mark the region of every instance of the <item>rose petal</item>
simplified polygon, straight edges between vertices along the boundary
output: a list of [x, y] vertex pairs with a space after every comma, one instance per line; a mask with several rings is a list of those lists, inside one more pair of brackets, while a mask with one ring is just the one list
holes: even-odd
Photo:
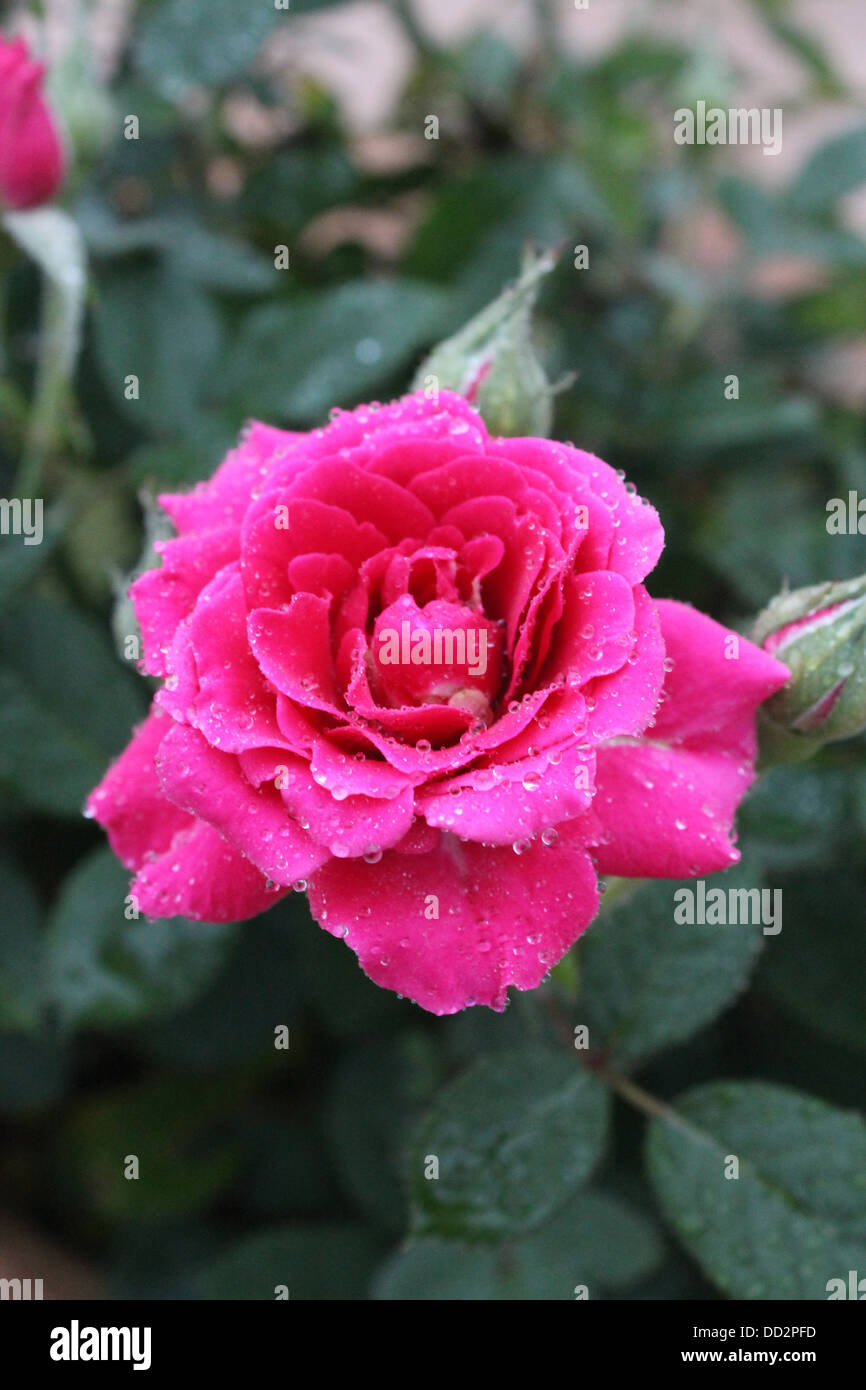
[[172, 519], [180, 535], [190, 532], [225, 528], [230, 525], [236, 532], [250, 504], [250, 500], [261, 488], [269, 474], [297, 451], [296, 447], [305, 439], [305, 435], [279, 429], [257, 422], [251, 422], [237, 448], [231, 451], [211, 479], [198, 485], [190, 492], [179, 494], [163, 494], [157, 499]]
[[289, 487], [270, 491], [251, 504], [245, 517], [240, 540], [241, 567], [248, 609], [275, 608], [291, 599], [293, 590], [289, 578], [289, 566], [293, 560], [313, 552], [339, 553], [356, 569], [365, 558], [378, 553], [387, 540], [378, 527], [368, 522], [360, 526], [347, 509], [305, 496], [297, 496]]
[[541, 677], [542, 683], [549, 683], [558, 676], [566, 678], [573, 684], [582, 686], [595, 677], [609, 675], [624, 666], [634, 643], [630, 640], [635, 618], [635, 602], [631, 587], [619, 574], [608, 571], [568, 577], [563, 590], [564, 612], [552, 637], [550, 650]]
[[667, 673], [663, 701], [649, 740], [625, 740], [599, 748], [597, 772], [598, 791], [591, 812], [602, 830], [597, 859], [601, 871], [632, 877], [674, 877], [713, 871], [739, 859], [731, 841], [734, 813], [753, 778], [756, 743], [755, 718], [758, 705], [787, 680], [787, 669], [752, 644], [684, 604], [667, 601], [658, 604], [661, 631], [672, 666]]
[[339, 714], [344, 707], [344, 701], [337, 686], [332, 652], [328, 600], [309, 594], [297, 594], [285, 610], [258, 609], [249, 614], [247, 629], [250, 645], [263, 674], [278, 690], [301, 704]]
[[695, 747], [739, 750], [753, 757], [755, 749], [755, 714], [757, 707], [785, 684], [790, 674], [787, 667], [757, 646], [684, 603], [664, 599], [657, 604], [668, 660], [673, 662], [665, 683], [665, 699], [657, 715], [653, 738], [678, 740]]
[[[242, 581], [236, 565], [220, 573], [202, 593], [201, 599], [183, 629], [182, 638], [194, 655], [197, 688], [192, 693], [176, 675], [170, 676], [166, 686], [178, 681], [172, 708], [175, 715], [198, 728], [213, 746], [224, 752], [238, 752], [252, 747], [285, 744], [277, 724], [275, 694], [264, 678], [249, 648]], [[173, 647], [172, 665], [178, 655]]]
[[109, 769], [98, 786], [89, 796], [86, 805], [86, 814], [92, 816], [105, 828], [112, 848], [127, 868], [138, 869], [149, 853], [160, 853], [168, 848], [176, 834], [192, 825], [192, 819], [165, 799], [156, 771], [155, 758], [161, 743], [173, 726], [172, 721], [158, 710], [152, 710], [147, 719], [135, 729], [130, 743]]
[[254, 789], [245, 778], [235, 757], [215, 751], [196, 730], [176, 724], [161, 745], [158, 769], [163, 790], [170, 801], [214, 827], [273, 881], [286, 885], [306, 876], [328, 858], [328, 852], [319, 846], [291, 819], [274, 787]]
[[142, 867], [130, 890], [141, 911], [148, 917], [184, 916], [188, 919], [213, 923], [245, 920], [270, 907], [290, 890], [267, 885], [266, 879], [253, 864], [209, 826], [200, 821], [177, 833], [164, 853]]
[[586, 697], [594, 703], [589, 716], [590, 740], [599, 743], [619, 735], [629, 735], [645, 730], [657, 707], [665, 679], [664, 663], [666, 650], [661, 631], [661, 622], [656, 605], [641, 584], [632, 590], [635, 607], [634, 629], [636, 638], [626, 663], [616, 672], [589, 682], [585, 688]]
[[453, 832], [463, 838], [488, 844], [508, 845], [581, 815], [589, 806], [594, 790], [594, 756], [590, 750], [585, 753], [573, 745], [552, 764], [543, 754], [516, 764], [496, 767], [496, 781], [489, 770], [479, 769], [418, 792], [416, 796], [417, 807], [432, 826]]
[[191, 612], [201, 592], [220, 570], [238, 557], [238, 535], [235, 529], [224, 529], [157, 543], [155, 548], [162, 554], [162, 568], [148, 570], [131, 585], [129, 591], [142, 635], [145, 653], [142, 667], [150, 674], [165, 677], [168, 673], [166, 655], [179, 625]]
[[533, 989], [582, 932], [597, 910], [598, 896], [593, 869], [585, 849], [562, 838], [554, 846], [533, 843], [524, 854], [460, 843], [454, 836], [442, 835], [435, 849], [425, 854], [386, 853], [376, 865], [333, 860], [316, 873], [310, 883], [310, 903], [315, 918], [333, 935], [342, 936], [358, 956], [362, 968], [376, 983], [408, 997], [436, 1015], [450, 1014], [475, 1003], [500, 1011], [506, 1007], [508, 986]]
[[601, 830], [596, 853], [599, 872], [638, 878], [679, 877], [715, 871], [740, 859], [731, 839], [734, 812], [755, 775], [749, 761], [710, 751], [698, 751], [637, 741], [599, 748], [596, 773], [597, 791], [590, 810]]

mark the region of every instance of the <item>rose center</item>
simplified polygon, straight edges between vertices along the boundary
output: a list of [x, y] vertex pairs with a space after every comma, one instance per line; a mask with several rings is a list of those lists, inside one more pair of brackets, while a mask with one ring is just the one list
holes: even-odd
[[479, 610], [466, 604], [437, 599], [420, 608], [412, 595], [405, 594], [381, 613], [375, 623], [370, 653], [371, 679], [377, 698], [392, 706], [438, 703], [461, 706], [487, 721], [501, 683], [503, 646], [500, 628]]

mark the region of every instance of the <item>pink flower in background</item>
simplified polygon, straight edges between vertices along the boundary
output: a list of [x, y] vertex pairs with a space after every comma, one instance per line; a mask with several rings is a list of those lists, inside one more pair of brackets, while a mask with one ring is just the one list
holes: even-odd
[[0, 34], [0, 203], [17, 210], [28, 209], [53, 199], [63, 179], [65, 162], [63, 148], [55, 119], [42, 91], [43, 66], [32, 59], [25, 41], [21, 38], [6, 42]]
[[[135, 879], [132, 890], [145, 914], [225, 921], [252, 916], [294, 886], [308, 886], [312, 913], [325, 930], [346, 940], [370, 978], [441, 1015], [475, 1003], [504, 1008], [508, 985], [533, 989], [591, 921], [598, 907], [597, 873], [673, 877], [711, 872], [737, 860], [730, 832], [736, 807], [754, 776], [756, 708], [785, 682], [788, 670], [770, 655], [682, 603], [652, 601], [641, 582], [660, 556], [664, 536], [656, 513], [605, 462], [570, 446], [539, 438], [493, 438], [465, 399], [445, 392], [337, 414], [328, 427], [297, 435], [254, 423], [212, 479], [189, 494], [162, 497], [179, 535], [161, 546], [163, 565], [138, 579], [131, 590], [145, 641], [145, 669], [164, 680], [151, 714], [88, 802]], [[446, 631], [445, 661], [431, 656]]]

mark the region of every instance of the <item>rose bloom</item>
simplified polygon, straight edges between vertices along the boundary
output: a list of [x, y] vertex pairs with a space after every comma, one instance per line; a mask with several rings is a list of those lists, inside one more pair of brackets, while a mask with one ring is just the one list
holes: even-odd
[[465, 399], [443, 391], [335, 414], [329, 426], [300, 435], [254, 423], [208, 484], [161, 499], [179, 534], [159, 546], [163, 565], [138, 578], [131, 590], [144, 639], [146, 671], [164, 679], [150, 715], [88, 802], [135, 881], [131, 890], [144, 914], [220, 921], [250, 917], [293, 888], [308, 888], [312, 913], [325, 930], [346, 940], [370, 978], [440, 1015], [481, 1003], [502, 1010], [508, 986], [533, 989], [579, 936], [599, 908], [597, 873], [644, 877], [697, 875], [726, 867], [739, 857], [730, 840], [734, 811], [754, 776], [755, 710], [788, 676], [776, 659], [683, 603], [651, 600], [642, 583], [664, 545], [658, 516], [613, 469], [587, 452], [543, 438], [493, 438]]
[[62, 144], [54, 117], [42, 93], [43, 66], [32, 59], [24, 38], [6, 42], [0, 34], [0, 204], [16, 210], [29, 209], [50, 200], [56, 193], [63, 179], [65, 162]]

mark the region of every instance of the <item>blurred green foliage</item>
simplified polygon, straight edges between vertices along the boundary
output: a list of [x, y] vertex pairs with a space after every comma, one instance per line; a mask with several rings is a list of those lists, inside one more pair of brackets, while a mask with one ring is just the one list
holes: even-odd
[[[208, 476], [249, 416], [306, 429], [336, 406], [400, 394], [421, 357], [514, 278], [525, 241], [564, 248], [539, 306], [539, 346], [551, 379], [575, 369], [578, 383], [557, 399], [554, 431], [621, 467], [661, 512], [669, 542], [650, 587], [742, 624], [778, 590], [866, 570], [862, 538], [827, 536], [825, 501], [866, 483], [863, 415], [841, 387], [835, 351], [863, 333], [866, 245], [846, 225], [843, 201], [866, 177], [866, 125], [829, 140], [781, 188], [748, 181], [717, 149], [676, 147], [670, 133], [673, 109], [701, 94], [726, 104], [732, 78], [686, 45], [631, 36], [597, 60], [568, 59], [546, 31], [527, 57], [487, 32], [445, 49], [411, 31], [414, 69], [386, 137], [357, 139], [325, 86], [308, 77], [280, 85], [253, 61], [271, 32], [322, 6], [293, 0], [289, 17], [256, 0], [148, 0], [139, 7], [112, 86], [112, 135], [98, 160], [79, 170], [68, 203], [85, 236], [91, 273], [83, 353], [45, 472], [46, 540], [37, 548], [0, 540], [0, 897], [0, 1182], [4, 1201], [105, 1275], [117, 1296], [273, 1298], [278, 1284], [298, 1298], [572, 1298], [581, 1284], [596, 1298], [822, 1297], [825, 1280], [866, 1265], [864, 1121], [838, 1108], [863, 1107], [866, 785], [863, 741], [830, 748], [812, 765], [774, 771], [753, 791], [740, 820], [749, 883], [783, 888], [783, 933], [674, 927], [671, 884], [642, 886], [603, 915], [576, 953], [576, 965], [506, 1011], [435, 1020], [371, 985], [344, 946], [318, 931], [297, 894], [239, 929], [125, 920], [126, 877], [79, 806], [146, 706], [147, 686], [111, 646], [113, 581], [140, 561], [140, 496]], [[7, 242], [0, 251], [5, 280], [0, 462], [7, 497], [25, 439], [37, 330], [37, 272]], [[611, 1061], [681, 1113], [644, 1122], [582, 1067], [570, 1034], [585, 1022]], [[847, 94], [821, 51], [775, 0], [755, 12], [802, 66], [808, 100]], [[271, 130], [264, 143], [243, 132], [241, 96]], [[808, 271], [772, 293], [769, 273], [793, 261]], [[718, 1164], [739, 1153], [741, 1181], [718, 1182]], [[437, 1183], [423, 1177], [429, 1154], [448, 1167]], [[423, 138], [429, 113], [441, 114], [439, 140]], [[125, 114], [140, 117], [139, 139], [124, 139]], [[140, 1157], [138, 1181], [122, 1176], [128, 1154]], [[125, 399], [125, 376], [135, 372], [140, 398]], [[290, 1028], [290, 1048], [274, 1049], [278, 1026]], [[728, 375], [739, 377], [739, 400], [724, 397]]]

